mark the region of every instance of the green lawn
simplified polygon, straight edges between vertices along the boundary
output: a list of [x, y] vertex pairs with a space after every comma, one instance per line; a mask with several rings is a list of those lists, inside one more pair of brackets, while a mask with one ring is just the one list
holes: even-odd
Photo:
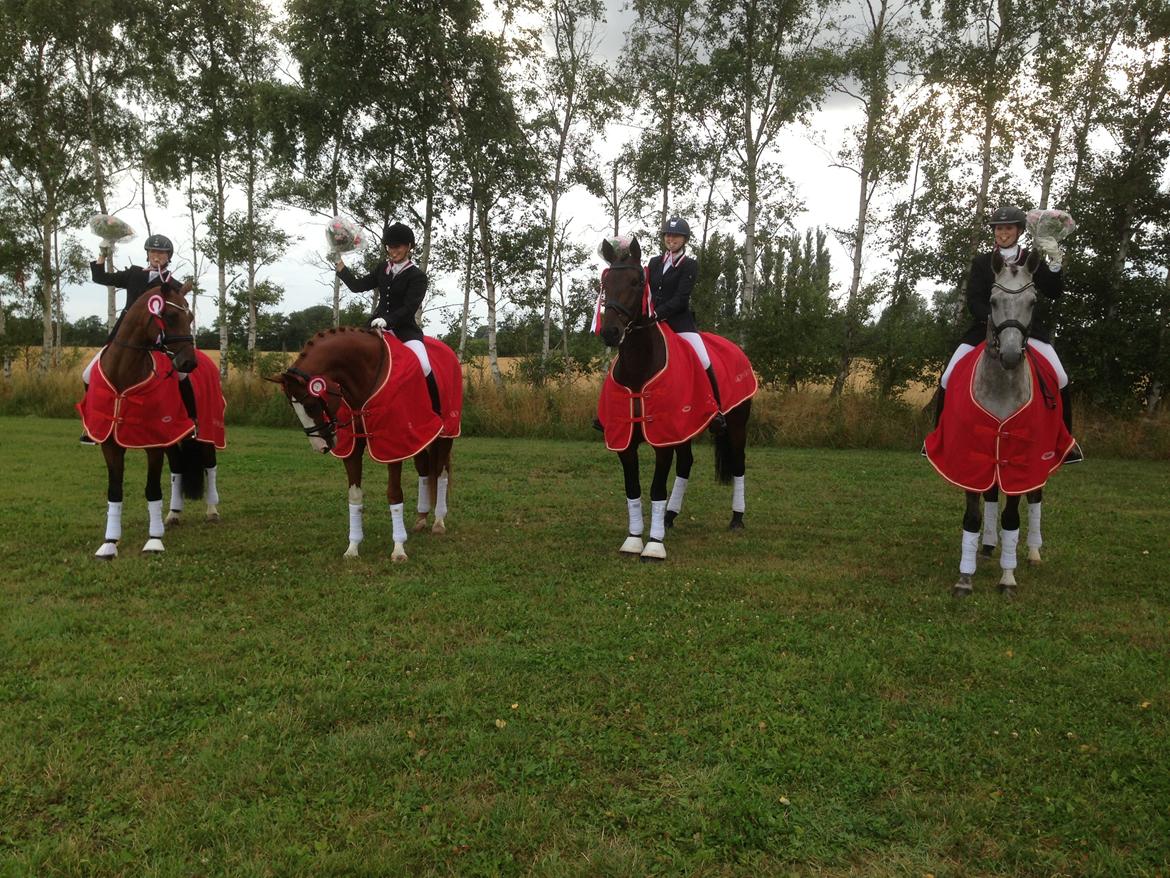
[[1019, 599], [1006, 603], [994, 590], [999, 565], [980, 568], [974, 598], [954, 601], [963, 498], [914, 453], [749, 449], [747, 532], [728, 534], [730, 489], [714, 485], [709, 445], [699, 447], [687, 508], [667, 540], [670, 559], [660, 567], [618, 557], [626, 513], [617, 458], [596, 443], [460, 439], [447, 536], [411, 537], [406, 565], [391, 564], [382, 466], [368, 466], [364, 558], [346, 563], [346, 503], [341, 463], [315, 457], [291, 419], [288, 429], [232, 428], [220, 468], [221, 525], [203, 525], [197, 503], [158, 559], [137, 554], [146, 534], [143, 455], [130, 457], [122, 557], [107, 565], [91, 558], [104, 533], [105, 473], [97, 450], [76, 446], [76, 421], [0, 417], [0, 558], [0, 875], [592, 875], [1163, 876], [1170, 874], [1170, 487], [1166, 464], [1095, 460], [1056, 476], [1045, 504], [1045, 564], [1019, 570]]

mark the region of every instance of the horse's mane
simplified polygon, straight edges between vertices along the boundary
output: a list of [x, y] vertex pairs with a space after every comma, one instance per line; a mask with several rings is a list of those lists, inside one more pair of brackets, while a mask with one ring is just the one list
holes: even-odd
[[372, 335], [371, 331], [367, 328], [359, 327], [342, 326], [334, 327], [316, 332], [306, 343], [294, 362], [294, 366], [303, 360], [319, 342], [348, 333], [358, 333], [364, 335]]

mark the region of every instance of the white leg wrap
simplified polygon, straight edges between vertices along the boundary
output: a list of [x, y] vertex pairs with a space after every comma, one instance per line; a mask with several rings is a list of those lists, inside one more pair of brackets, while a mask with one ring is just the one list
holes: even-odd
[[172, 473], [170, 477], [171, 479], [171, 486], [170, 509], [177, 512], [181, 512], [184, 508], [184, 502], [182, 494], [182, 475], [178, 473]]
[[437, 485], [436, 497], [435, 514], [436, 519], [441, 520], [445, 519], [448, 511], [447, 502], [447, 495], [449, 479], [445, 474], [439, 477]]
[[425, 476], [418, 476], [418, 496], [417, 511], [419, 515], [431, 513], [431, 503], [428, 485], [430, 480]]
[[1001, 570], [1012, 570], [1016, 569], [1017, 563], [1017, 548], [1019, 540], [1019, 529], [1014, 530], [1003, 530], [1001, 536], [1000, 561]]
[[677, 514], [681, 512], [688, 484], [688, 479], [676, 476], [672, 489], [670, 497], [667, 503], [668, 510]]
[[165, 529], [163, 521], [163, 501], [160, 499], [155, 501], [147, 501], [149, 520], [149, 528], [148, 533], [151, 538], [161, 539], [165, 534]]
[[962, 538], [962, 551], [960, 565], [960, 574], [973, 575], [976, 570], [976, 557], [980, 539], [980, 532], [969, 532], [964, 530]]
[[217, 473], [217, 467], [209, 467], [204, 469], [206, 480], [206, 486], [205, 495], [206, 503], [210, 506], [218, 506], [220, 499], [218, 494], [216, 477]]
[[348, 539], [351, 544], [359, 544], [364, 540], [363, 521], [363, 504], [360, 503], [356, 504], [352, 502], [348, 504], [349, 516], [349, 535]]
[[107, 511], [107, 519], [105, 535], [105, 540], [119, 540], [122, 535], [122, 502], [108, 502]]
[[651, 515], [650, 538], [653, 540], [662, 541], [665, 536], [665, 516], [667, 504], [667, 500], [651, 500]]
[[635, 536], [641, 536], [644, 529], [642, 499], [640, 498], [632, 499], [627, 498], [628, 518], [628, 534]]
[[1043, 544], [1041, 528], [1042, 506], [1042, 501], [1028, 505], [1028, 520], [1027, 547], [1037, 549], [1041, 548]]
[[737, 476], [733, 478], [732, 511], [742, 513], [745, 511], [745, 476]]
[[991, 546], [996, 546], [998, 543], [998, 531], [999, 505], [998, 501], [985, 501], [983, 512], [983, 536], [982, 541], [984, 545]]
[[401, 544], [406, 542], [408, 537], [407, 531], [404, 522], [404, 504], [400, 503], [396, 504], [391, 504], [389, 508], [392, 520], [392, 538], [395, 543]]

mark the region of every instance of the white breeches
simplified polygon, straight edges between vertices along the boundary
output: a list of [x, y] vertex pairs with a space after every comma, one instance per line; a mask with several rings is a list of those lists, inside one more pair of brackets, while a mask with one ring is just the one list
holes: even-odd
[[710, 368], [711, 362], [707, 350], [700, 334], [695, 332], [679, 332], [679, 337], [685, 340], [694, 350], [699, 359], [701, 364], [704, 369]]
[[431, 374], [432, 368], [426, 350], [424, 342], [417, 340], [403, 342], [415, 355], [419, 361], [423, 371], [424, 376]]
[[[1058, 387], [1063, 388], [1069, 383], [1069, 379], [1055, 350], [1051, 344], [1033, 339], [1028, 339], [1027, 345], [1045, 358], [1054, 369], [1058, 382]], [[949, 361], [940, 381], [941, 386], [945, 389], [951, 373], [959, 360], [975, 347], [964, 343], [959, 345]]]
[[88, 385], [90, 383], [92, 370], [100, 358], [101, 350], [97, 352], [83, 370], [82, 375], [83, 382]]

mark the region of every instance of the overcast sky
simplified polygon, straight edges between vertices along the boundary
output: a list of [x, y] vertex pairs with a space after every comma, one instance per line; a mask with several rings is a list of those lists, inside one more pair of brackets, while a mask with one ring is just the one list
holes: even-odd
[[[853, 222], [857, 196], [856, 177], [850, 172], [830, 166], [848, 127], [858, 120], [858, 111], [850, 100], [835, 94], [813, 115], [808, 126], [798, 126], [781, 138], [777, 149], [786, 173], [794, 181], [806, 211], [793, 221], [798, 230], [815, 226], [845, 228]], [[332, 301], [332, 273], [323, 262], [325, 219], [294, 210], [283, 210], [277, 215], [285, 230], [299, 237], [283, 258], [260, 275], [285, 288], [285, 297], [278, 309], [285, 313]], [[176, 244], [175, 270], [181, 277], [191, 272], [189, 218], [184, 214], [181, 194], [170, 193], [167, 207], [148, 201], [152, 232], [168, 235]], [[561, 215], [571, 220], [576, 239], [593, 251], [610, 224], [603, 204], [582, 191], [574, 191], [562, 201]], [[142, 247], [146, 232], [133, 181], [126, 180], [111, 205], [130, 205], [117, 213], [139, 232], [139, 238], [119, 246], [116, 266], [143, 262]], [[430, 334], [442, 330], [440, 308], [461, 304], [460, 277], [431, 271], [431, 292], [426, 303], [425, 328]], [[75, 319], [91, 314], [106, 315], [106, 290], [94, 283], [69, 288], [65, 308], [68, 318]], [[633, 14], [622, 10], [626, 0], [608, 0], [609, 11], [601, 54], [612, 59], [620, 50]], [[633, 133], [630, 129], [611, 125], [598, 148], [603, 158], [611, 157]], [[835, 281], [843, 286], [848, 282], [847, 254], [830, 235]], [[215, 266], [204, 263], [202, 289], [215, 292]], [[96, 254], [98, 240], [86, 229], [77, 234], [84, 245]], [[461, 211], [439, 219], [455, 226], [464, 221]], [[209, 325], [212, 317], [200, 298], [200, 324]], [[483, 319], [482, 303], [477, 313]]]

